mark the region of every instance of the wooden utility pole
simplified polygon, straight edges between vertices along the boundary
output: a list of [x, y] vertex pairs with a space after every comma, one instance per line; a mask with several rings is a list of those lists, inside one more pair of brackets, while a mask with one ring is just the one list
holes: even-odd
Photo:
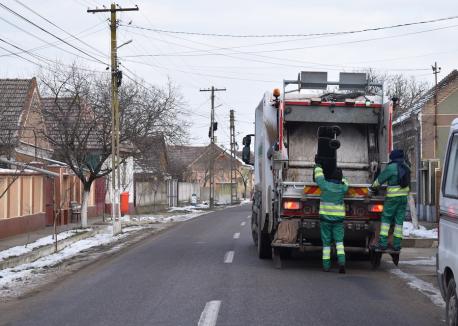
[[118, 68], [117, 53], [117, 30], [118, 22], [116, 16], [117, 12], [126, 11], [138, 11], [139, 7], [131, 8], [122, 8], [114, 3], [112, 3], [110, 8], [97, 9], [88, 9], [87, 13], [100, 13], [109, 12], [111, 13], [110, 22], [111, 44], [111, 95], [112, 117], [112, 168], [112, 186], [111, 197], [113, 226], [113, 232], [118, 234], [121, 230], [120, 223], [120, 207], [119, 203], [120, 199], [120, 169], [119, 171], [120, 155], [119, 145], [120, 139], [120, 123], [119, 108], [118, 87], [120, 86], [122, 76], [121, 72]]
[[214, 153], [214, 149], [215, 139], [214, 132], [216, 129], [214, 109], [214, 104], [215, 92], [220, 91], [226, 91], [226, 89], [218, 89], [213, 86], [208, 89], [200, 89], [201, 92], [211, 92], [211, 121], [209, 135], [211, 143], [210, 144], [211, 147], [210, 152], [210, 166], [209, 170], [210, 188], [210, 208], [214, 208], [214, 187], [215, 189], [214, 180], [214, 160], [215, 162]]
[[234, 110], [230, 110], [230, 135], [231, 157], [231, 204], [234, 204], [237, 200], [237, 180], [236, 161], [235, 163], [236, 155], [236, 146], [235, 133], [235, 129]]
[[[438, 108], [438, 87], [437, 74], [441, 72], [441, 67], [437, 67], [437, 63], [436, 61], [432, 67], [433, 74], [435, 75], [434, 101], [434, 158], [439, 160], [437, 150], [439, 145], [438, 142], [438, 126], [437, 122]], [[434, 171], [435, 192], [434, 197], [436, 223], [439, 221], [440, 205], [440, 184], [441, 180], [440, 177], [441, 173], [440, 168], [440, 163], [438, 163], [438, 167]]]
[[437, 86], [438, 82], [437, 81], [437, 77], [438, 73], [440, 73], [441, 69], [442, 68], [437, 66], [437, 62], [435, 62], [432, 66], [432, 70], [435, 77], [434, 99], [434, 158], [438, 159], [437, 155], [438, 139], [437, 121], [438, 107], [438, 91]]

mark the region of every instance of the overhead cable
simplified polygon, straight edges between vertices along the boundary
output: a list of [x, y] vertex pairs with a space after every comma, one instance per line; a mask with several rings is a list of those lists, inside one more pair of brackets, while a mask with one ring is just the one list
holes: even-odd
[[378, 27], [360, 29], [347, 31], [333, 32], [310, 33], [288, 34], [227, 34], [211, 33], [197, 32], [177, 31], [153, 28], [150, 28], [133, 25], [126, 25], [122, 24], [122, 26], [138, 29], [147, 30], [160, 33], [177, 34], [204, 36], [218, 37], [241, 38], [268, 38], [291, 37], [305, 37], [314, 36], [337, 35], [341, 35], [354, 34], [382, 30], [399, 28], [423, 24], [433, 23], [458, 19], [458, 15], [445, 17], [435, 19], [412, 22]]

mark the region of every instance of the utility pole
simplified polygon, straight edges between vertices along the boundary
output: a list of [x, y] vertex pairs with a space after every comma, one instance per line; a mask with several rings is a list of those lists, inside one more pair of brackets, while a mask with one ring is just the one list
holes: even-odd
[[431, 66], [432, 68], [433, 74], [435, 75], [435, 79], [434, 100], [434, 158], [437, 158], [438, 136], [437, 125], [438, 103], [438, 91], [437, 86], [438, 82], [437, 81], [437, 77], [438, 73], [440, 73], [441, 69], [442, 68], [437, 66], [437, 62], [436, 62]]
[[215, 92], [220, 91], [226, 91], [226, 89], [218, 89], [213, 86], [208, 89], [200, 89], [201, 92], [211, 92], [211, 121], [209, 133], [209, 137], [211, 142], [210, 145], [211, 146], [210, 153], [210, 166], [209, 170], [210, 188], [210, 208], [214, 208], [214, 195], [215, 191], [214, 190], [215, 186], [214, 181], [215, 183], [214, 176], [214, 160], [215, 162], [214, 154], [214, 150], [215, 138], [214, 133], [216, 129], [215, 117], [214, 110], [214, 104]]
[[119, 167], [120, 159], [120, 124], [119, 107], [118, 88], [121, 84], [122, 72], [118, 69], [117, 52], [117, 30], [118, 22], [116, 16], [117, 12], [126, 11], [137, 11], [139, 10], [138, 6], [134, 8], [121, 8], [113, 2], [108, 10], [108, 8], [98, 9], [88, 9], [87, 12], [93, 14], [98, 13], [111, 12], [110, 22], [111, 44], [111, 96], [112, 118], [112, 148], [111, 161], [112, 173], [111, 179], [112, 186], [111, 197], [113, 229], [113, 233], [116, 234], [121, 232], [120, 212], [120, 171]]
[[231, 204], [234, 204], [237, 200], [237, 174], [235, 161], [236, 157], [236, 148], [235, 131], [234, 110], [230, 110], [230, 135], [231, 157]]

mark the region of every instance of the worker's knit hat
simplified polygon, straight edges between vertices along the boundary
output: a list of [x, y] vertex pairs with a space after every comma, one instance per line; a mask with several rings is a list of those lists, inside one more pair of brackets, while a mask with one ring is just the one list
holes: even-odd
[[404, 159], [404, 154], [403, 150], [398, 149], [394, 149], [390, 154], [389, 158], [393, 161], [394, 160]]

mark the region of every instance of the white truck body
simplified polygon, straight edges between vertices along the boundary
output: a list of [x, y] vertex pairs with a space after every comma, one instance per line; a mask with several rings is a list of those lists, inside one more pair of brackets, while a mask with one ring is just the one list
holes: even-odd
[[[447, 314], [448, 322], [450, 322], [454, 319], [455, 323], [458, 321], [457, 310], [456, 286], [450, 286], [452, 279], [455, 285], [458, 277], [458, 119], [455, 119], [452, 124], [446, 154], [442, 182], [440, 201], [439, 243], [437, 262], [437, 270], [440, 288], [443, 296], [447, 303]], [[453, 298], [450, 287], [454, 288], [454, 303], [450, 302]], [[456, 325], [452, 323], [447, 324]]]

